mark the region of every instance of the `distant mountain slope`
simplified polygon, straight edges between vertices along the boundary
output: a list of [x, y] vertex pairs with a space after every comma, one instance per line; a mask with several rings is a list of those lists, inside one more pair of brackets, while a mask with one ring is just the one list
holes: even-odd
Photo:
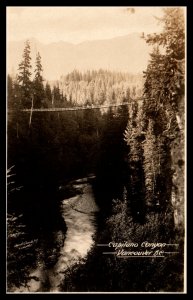
[[[59, 79], [60, 76], [68, 73], [75, 69], [82, 71], [95, 69], [96, 70], [100, 68], [104, 69], [134, 73], [142, 72], [146, 67], [149, 56], [150, 49], [137, 32], [126, 36], [118, 37], [112, 39], [104, 40], [86, 41], [76, 45], [61, 41], [55, 43], [47, 44], [48, 45], [41, 43], [35, 39], [30, 39], [31, 45], [31, 55], [34, 62], [35, 54], [38, 50], [42, 57], [42, 62], [44, 70], [44, 77], [48, 80], [52, 80]], [[24, 41], [12, 42], [14, 41], [8, 43], [7, 48], [7, 56], [8, 60], [7, 67], [9, 73], [17, 72], [18, 65], [21, 60], [24, 47]]]

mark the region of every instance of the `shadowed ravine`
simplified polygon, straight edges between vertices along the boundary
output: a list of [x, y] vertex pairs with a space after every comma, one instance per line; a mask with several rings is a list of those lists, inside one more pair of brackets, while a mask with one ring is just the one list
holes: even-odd
[[[87, 182], [86, 178], [74, 182], [73, 187], [81, 190], [81, 194], [62, 201], [62, 214], [67, 226], [66, 238], [60, 250], [60, 255], [57, 262], [54, 267], [49, 269], [45, 267], [44, 262], [41, 263], [37, 269], [31, 272], [31, 276], [36, 276], [39, 281], [32, 279], [28, 284], [28, 288], [20, 288], [19, 291], [22, 292], [60, 292], [59, 286], [64, 278], [64, 272], [66, 270], [80, 259], [85, 257], [94, 242], [93, 237], [96, 231], [97, 226], [96, 221], [96, 214], [98, 208], [95, 202], [91, 184]], [[57, 232], [56, 239], [60, 239], [61, 232]]]

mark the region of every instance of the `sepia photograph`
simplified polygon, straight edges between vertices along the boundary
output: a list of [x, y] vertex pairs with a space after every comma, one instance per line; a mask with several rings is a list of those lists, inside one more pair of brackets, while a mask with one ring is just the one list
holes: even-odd
[[6, 151], [7, 155], [6, 166], [6, 294], [13, 294], [120, 293], [127, 293], [186, 294], [186, 103], [186, 21], [187, 7], [180, 6], [6, 6]]

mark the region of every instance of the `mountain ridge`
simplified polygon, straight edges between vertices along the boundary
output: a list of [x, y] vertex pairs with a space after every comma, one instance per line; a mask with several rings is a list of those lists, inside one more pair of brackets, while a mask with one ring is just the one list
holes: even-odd
[[[136, 73], [142, 73], [146, 68], [149, 57], [150, 48], [141, 37], [141, 33], [134, 33], [123, 36], [120, 36], [109, 39], [99, 40], [90, 40], [75, 44], [64, 41], [60, 41], [47, 44], [41, 42], [34, 38], [30, 38], [32, 63], [34, 66], [35, 54], [39, 51], [42, 58], [42, 63], [44, 71], [44, 78], [47, 80], [56, 80], [60, 78], [60, 76], [65, 75], [75, 69], [77, 69], [82, 72], [86, 70], [101, 69], [99, 68], [106, 69], [113, 71], [127, 72], [135, 74]], [[8, 60], [7, 69], [8, 73], [17, 73], [18, 64], [21, 62], [25, 39], [21, 41], [10, 41], [7, 45], [7, 54]]]

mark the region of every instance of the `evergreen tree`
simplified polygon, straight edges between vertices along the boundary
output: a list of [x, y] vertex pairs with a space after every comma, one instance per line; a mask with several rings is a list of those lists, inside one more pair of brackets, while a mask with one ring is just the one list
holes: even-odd
[[151, 117], [152, 118], [156, 118], [157, 112], [159, 111], [160, 103], [162, 100], [162, 94], [163, 83], [164, 85], [163, 78], [159, 74], [163, 74], [164, 70], [163, 59], [163, 55], [161, 55], [158, 47], [154, 47], [153, 51], [150, 55], [150, 61], [147, 67], [147, 68], [146, 72], [144, 72], [146, 80], [145, 79], [144, 88], [144, 92], [145, 96], [147, 99], [144, 104], [145, 113], [147, 118]]
[[164, 17], [160, 20], [164, 25], [164, 30], [159, 34], [147, 35], [146, 42], [157, 47], [161, 45], [165, 52], [161, 56], [157, 49], [157, 53], [154, 52], [151, 56], [152, 59], [149, 65], [145, 74], [145, 95], [149, 96], [149, 91], [151, 91], [151, 96], [156, 98], [161, 103], [166, 104], [166, 108], [171, 109], [177, 114], [181, 109], [182, 103], [182, 96], [184, 93], [184, 69], [185, 47], [185, 34], [184, 30], [185, 26], [184, 21], [184, 11], [180, 8], [165, 8], [164, 11]]
[[61, 97], [61, 93], [58, 85], [57, 85], [53, 87], [52, 94], [52, 106], [55, 107], [60, 107], [61, 99], [62, 95]]
[[156, 186], [156, 177], [159, 172], [160, 161], [159, 160], [159, 151], [157, 151], [157, 143], [156, 138], [154, 132], [154, 121], [151, 119], [149, 119], [149, 122], [147, 131], [143, 145], [144, 153], [144, 160], [143, 164], [145, 177], [146, 197], [146, 205], [149, 206], [154, 206], [160, 202], [156, 202], [155, 192]]
[[143, 108], [139, 104], [134, 101], [131, 101], [129, 107], [129, 118], [127, 126], [125, 132], [124, 137], [126, 142], [128, 146], [127, 169], [127, 177], [126, 184], [128, 199], [127, 197], [128, 207], [132, 214], [135, 220], [140, 222], [144, 222], [145, 212], [144, 181], [143, 158], [143, 150], [141, 142], [144, 140], [144, 134], [142, 130], [144, 126], [143, 121], [144, 117], [143, 112]]
[[43, 70], [41, 62], [41, 57], [39, 51], [36, 56], [36, 60], [35, 77], [33, 83], [34, 102], [34, 106], [35, 108], [39, 108], [43, 106], [42, 105], [44, 101], [45, 95], [43, 83], [43, 79], [42, 74]]
[[52, 106], [51, 105], [52, 99], [52, 93], [51, 88], [49, 83], [47, 81], [45, 88], [45, 100], [48, 107]]
[[9, 109], [13, 109], [14, 107], [14, 90], [12, 77], [9, 75], [8, 74], [7, 81], [7, 91], [8, 107]]
[[32, 68], [31, 64], [31, 60], [30, 51], [31, 53], [30, 44], [28, 40], [27, 40], [25, 44], [25, 46], [23, 54], [23, 59], [19, 65], [19, 69], [18, 67], [19, 73], [17, 78], [21, 88], [22, 106], [25, 108], [29, 108], [31, 105], [32, 90], [31, 89], [31, 68]]

